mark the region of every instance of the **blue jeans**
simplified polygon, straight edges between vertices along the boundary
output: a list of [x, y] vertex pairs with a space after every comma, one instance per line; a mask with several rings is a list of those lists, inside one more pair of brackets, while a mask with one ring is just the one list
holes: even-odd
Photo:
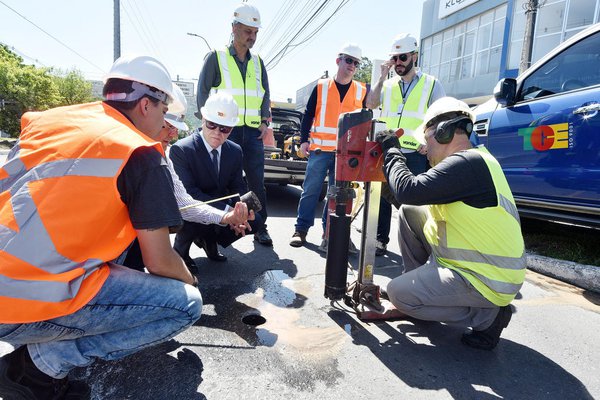
[[[320, 192], [327, 175], [328, 177], [328, 186], [333, 186], [335, 183], [335, 152], [321, 152], [318, 154], [315, 152], [310, 152], [307, 165], [302, 194], [299, 203], [297, 221], [294, 229], [299, 232], [308, 232], [309, 228], [313, 226], [314, 222], [314, 214]], [[322, 219], [323, 231], [325, 232], [327, 217], [327, 201], [322, 212]]]
[[[378, 219], [377, 240], [385, 244], [389, 243], [389, 236], [391, 223], [392, 209], [392, 205], [381, 196], [380, 202], [380, 206]], [[406, 160], [406, 164], [410, 171], [415, 175], [426, 172], [429, 167], [427, 157], [415, 151], [416, 152], [404, 153]]]
[[253, 128], [246, 126], [238, 126], [233, 129], [228, 139], [241, 146], [243, 153], [243, 167], [248, 185], [249, 190], [253, 191], [258, 197], [262, 205], [262, 209], [259, 213], [262, 217], [265, 224], [263, 229], [266, 229], [267, 210], [266, 193], [264, 182], [264, 147], [262, 139], [258, 139], [260, 132], [257, 128]]
[[95, 359], [112, 360], [124, 357], [148, 347], [168, 340], [187, 328], [200, 318], [202, 306], [202, 299], [200, 293], [196, 288], [179, 281], [148, 274], [113, 264], [108, 278], [100, 291], [86, 306], [70, 315], [39, 322], [19, 324], [0, 324], [0, 340], [4, 341], [16, 346], [26, 344], [32, 359], [36, 366], [44, 373], [55, 378], [64, 378], [72, 368], [91, 365]]

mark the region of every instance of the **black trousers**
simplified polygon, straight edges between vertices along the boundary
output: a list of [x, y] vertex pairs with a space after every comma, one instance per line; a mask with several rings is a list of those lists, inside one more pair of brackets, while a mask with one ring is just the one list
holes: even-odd
[[[213, 224], [207, 225], [192, 222], [184, 221], [184, 225], [178, 232], [175, 238], [174, 249], [184, 258], [189, 255], [189, 250], [193, 242], [200, 242], [205, 241], [209, 243], [215, 242], [225, 248], [243, 236], [237, 234], [227, 226], [222, 226]], [[255, 221], [249, 221], [252, 231], [247, 230], [245, 234], [250, 234], [257, 233], [263, 226], [263, 219], [259, 214], [255, 214]]]

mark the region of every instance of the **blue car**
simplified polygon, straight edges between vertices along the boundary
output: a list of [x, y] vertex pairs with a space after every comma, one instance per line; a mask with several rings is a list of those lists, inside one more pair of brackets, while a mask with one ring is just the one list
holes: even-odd
[[572, 223], [600, 228], [600, 24], [596, 24], [577, 34], [554, 49], [517, 78], [506, 78], [501, 80], [494, 90], [494, 98], [474, 109], [476, 118], [475, 129], [479, 142], [485, 145], [499, 161], [505, 173], [522, 216]]

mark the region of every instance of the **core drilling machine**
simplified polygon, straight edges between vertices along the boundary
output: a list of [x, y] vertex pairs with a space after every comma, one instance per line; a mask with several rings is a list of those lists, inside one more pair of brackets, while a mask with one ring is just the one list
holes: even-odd
[[[330, 187], [328, 194], [329, 208], [327, 257], [326, 258], [325, 297], [333, 301], [344, 300], [345, 304], [353, 308], [361, 320], [401, 319], [405, 315], [397, 311], [389, 301], [381, 299], [379, 286], [374, 283], [373, 278], [376, 244], [376, 234], [381, 188], [381, 182], [386, 181], [382, 171], [383, 153], [380, 144], [374, 141], [375, 121], [371, 110], [362, 109], [340, 115], [338, 123], [338, 133], [335, 172], [335, 186]], [[348, 214], [352, 207], [352, 200], [354, 193], [352, 182], [365, 182], [363, 215], [358, 272], [357, 280], [347, 285], [348, 252], [350, 237], [351, 218]], [[401, 136], [403, 132], [400, 128], [396, 136]]]

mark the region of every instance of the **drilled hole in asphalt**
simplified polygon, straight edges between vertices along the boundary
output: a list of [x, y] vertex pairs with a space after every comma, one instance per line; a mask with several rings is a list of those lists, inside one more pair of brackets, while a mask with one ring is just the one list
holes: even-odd
[[266, 323], [266, 319], [260, 315], [256, 314], [249, 314], [242, 317], [242, 322], [247, 325], [254, 326], [258, 326], [263, 324]]

